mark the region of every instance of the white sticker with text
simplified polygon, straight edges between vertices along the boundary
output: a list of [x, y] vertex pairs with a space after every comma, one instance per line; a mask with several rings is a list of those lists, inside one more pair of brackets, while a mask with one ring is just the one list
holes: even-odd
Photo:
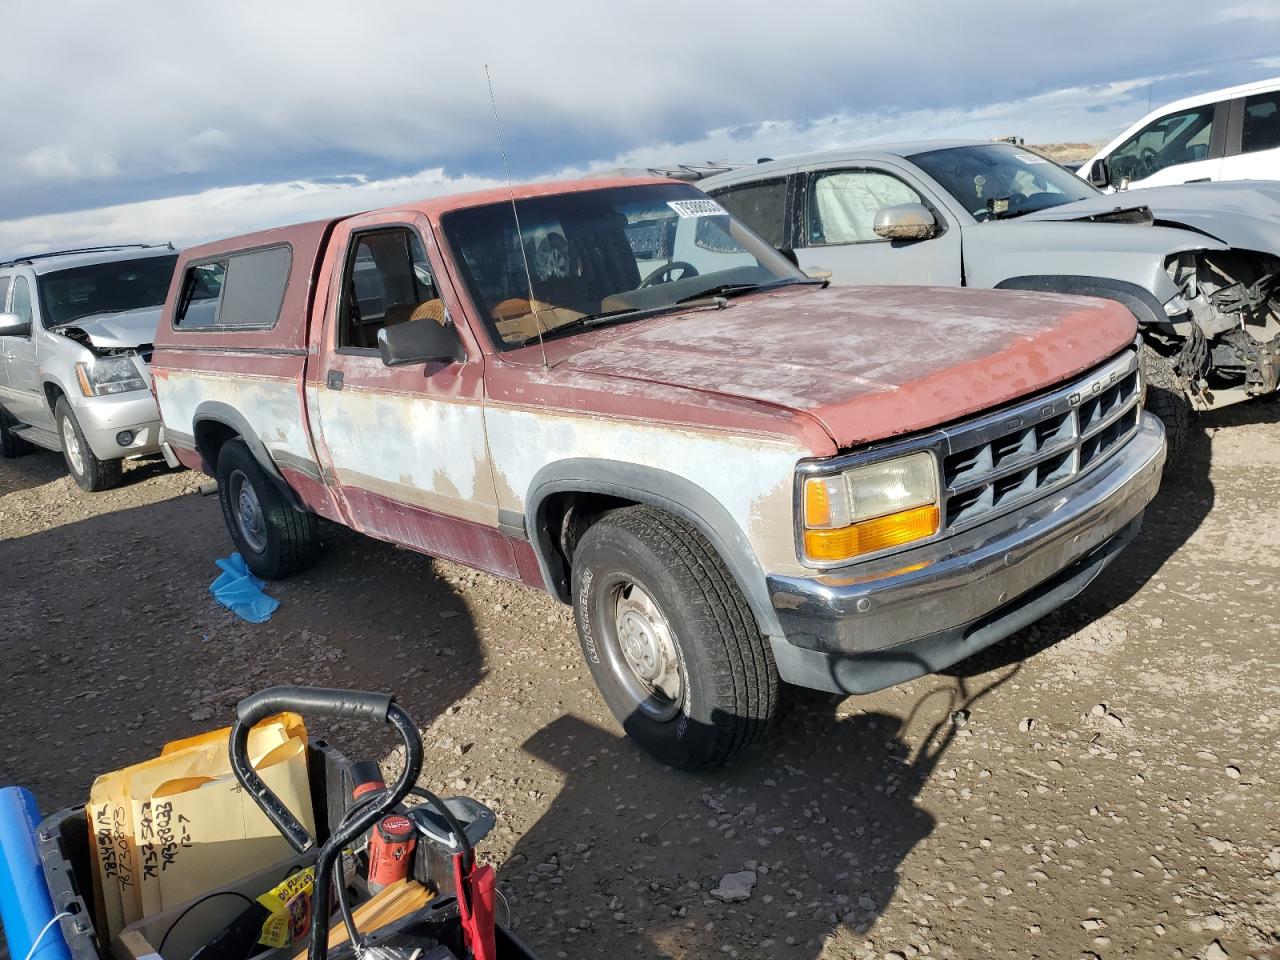
[[668, 201], [668, 206], [676, 212], [680, 218], [694, 218], [727, 215], [727, 211], [714, 200], [708, 198], [704, 199], [673, 201]]

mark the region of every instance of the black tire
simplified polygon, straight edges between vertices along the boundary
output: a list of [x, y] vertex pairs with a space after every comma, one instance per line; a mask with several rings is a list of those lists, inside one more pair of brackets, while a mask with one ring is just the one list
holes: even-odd
[[241, 439], [226, 441], [219, 452], [216, 469], [220, 504], [225, 522], [234, 544], [250, 570], [263, 579], [281, 579], [310, 565], [318, 552], [318, 525], [314, 514], [298, 510], [289, 503], [274, 481], [257, 462]]
[[1165, 428], [1167, 449], [1166, 467], [1170, 466], [1177, 460], [1187, 441], [1194, 410], [1174, 368], [1173, 362], [1144, 343], [1140, 357], [1146, 384], [1146, 408], [1161, 420]]
[[123, 465], [120, 459], [100, 460], [92, 451], [68, 402], [64, 397], [59, 397], [55, 405], [55, 422], [62, 445], [63, 456], [71, 477], [80, 488], [89, 492], [100, 492], [119, 485], [123, 476]]
[[[778, 711], [779, 681], [772, 653], [743, 595], [721, 559], [697, 531], [683, 521], [644, 505], [615, 511], [588, 528], [573, 553], [573, 599], [580, 641], [591, 673], [610, 710], [636, 742], [660, 761], [688, 771], [719, 766], [766, 735]], [[620, 636], [624, 604], [634, 604], [641, 595], [652, 602], [676, 655], [661, 659], [680, 668], [678, 695], [665, 696], [642, 680], [639, 672], [628, 665]]]
[[30, 442], [10, 432], [10, 428], [17, 422], [4, 408], [0, 407], [0, 458], [11, 459], [30, 453], [34, 448]]

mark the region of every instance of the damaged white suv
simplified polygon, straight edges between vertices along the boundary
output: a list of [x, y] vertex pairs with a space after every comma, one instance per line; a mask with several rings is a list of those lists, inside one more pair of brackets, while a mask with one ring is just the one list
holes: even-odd
[[171, 244], [100, 247], [36, 255], [0, 263], [0, 454], [7, 459], [28, 452], [33, 445], [62, 452], [75, 483], [87, 491], [103, 490], [120, 483], [122, 460], [156, 454], [160, 451], [158, 411], [150, 387], [149, 361], [160, 310], [166, 296], [177, 257]]

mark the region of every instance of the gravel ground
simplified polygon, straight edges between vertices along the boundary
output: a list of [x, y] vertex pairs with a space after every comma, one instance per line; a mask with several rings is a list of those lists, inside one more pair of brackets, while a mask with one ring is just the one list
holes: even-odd
[[[656, 766], [628, 742], [602, 706], [582, 665], [568, 608], [515, 585], [327, 527], [325, 556], [309, 573], [269, 587], [283, 606], [265, 626], [240, 623], [207, 596], [216, 558], [230, 551], [215, 499], [196, 494], [200, 477], [151, 464], [131, 467], [125, 488], [98, 496], [79, 492], [51, 453], [0, 463], [0, 654], [8, 668], [0, 694], [0, 781], [30, 785], [46, 811], [84, 799], [94, 774], [152, 755], [163, 741], [229, 722], [236, 699], [269, 683], [296, 682], [393, 690], [423, 726], [427, 744], [425, 782], [443, 792], [469, 792], [496, 807], [501, 823], [486, 852], [499, 868], [518, 931], [543, 957], [1032, 958], [1280, 958], [1280, 676], [1276, 530], [1280, 528], [1280, 404], [1252, 404], [1206, 418], [1183, 470], [1167, 481], [1139, 539], [1082, 598], [972, 663], [868, 697], [840, 699], [796, 691], [772, 741], [731, 768], [698, 778]], [[322, 731], [357, 756], [397, 759], [374, 733], [332, 726]]]

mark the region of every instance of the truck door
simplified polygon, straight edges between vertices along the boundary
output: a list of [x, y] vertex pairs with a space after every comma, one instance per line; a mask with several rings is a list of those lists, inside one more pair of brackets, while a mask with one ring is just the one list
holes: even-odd
[[1133, 188], [1219, 180], [1221, 171], [1229, 103], [1210, 103], [1176, 111], [1153, 120], [1134, 133], [1110, 153], [1107, 159], [1111, 184], [1118, 187], [1126, 177]]
[[[948, 223], [940, 204], [932, 199], [923, 186], [910, 182], [906, 173], [873, 164], [852, 164], [802, 171], [795, 198], [799, 206], [795, 249], [801, 268], [831, 270], [833, 282], [841, 284], [914, 284], [960, 286], [961, 282], [961, 235], [959, 225]], [[940, 234], [928, 240], [889, 241], [874, 234], [874, 219], [881, 208], [905, 203], [921, 203], [930, 208], [939, 224]]]
[[32, 288], [27, 277], [19, 274], [13, 278], [10, 296], [9, 311], [32, 324], [28, 335], [0, 337], [0, 353], [4, 354], [7, 371], [6, 386], [6, 407], [13, 416], [22, 423], [51, 430], [54, 426], [53, 418], [43, 391], [37, 365], [37, 342], [40, 335]]
[[1227, 137], [1226, 157], [1223, 161], [1221, 180], [1274, 180], [1280, 178], [1280, 91], [1271, 91], [1232, 101]]
[[462, 315], [451, 287], [437, 271], [431, 230], [424, 217], [408, 214], [373, 214], [339, 223], [330, 245], [331, 258], [318, 367], [308, 373], [308, 403], [327, 479], [354, 529], [506, 576], [517, 574], [511, 541], [498, 529], [498, 506], [484, 432], [482, 354], [461, 321], [456, 326], [468, 357], [465, 362], [434, 362], [390, 368], [383, 364], [377, 346], [377, 330], [398, 323], [447, 322]]

